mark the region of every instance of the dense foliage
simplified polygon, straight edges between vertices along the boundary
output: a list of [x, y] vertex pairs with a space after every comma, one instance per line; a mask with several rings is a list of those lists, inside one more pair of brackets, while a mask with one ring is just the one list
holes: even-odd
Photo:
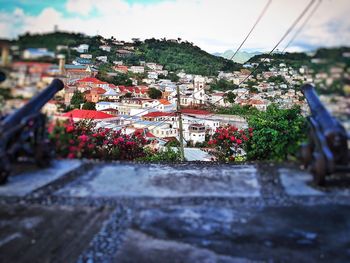
[[87, 110], [96, 110], [96, 104], [93, 102], [85, 102], [82, 107], [82, 109]]
[[225, 94], [225, 101], [226, 101], [230, 103], [234, 103], [237, 96], [233, 92], [229, 92]]
[[300, 146], [300, 144], [305, 138], [306, 133], [305, 126], [305, 120], [300, 111], [300, 107], [294, 107], [290, 109], [279, 109], [275, 104], [271, 104], [266, 111], [255, 111], [248, 115], [248, 125], [254, 129], [252, 141], [251, 139], [247, 145], [247, 157], [251, 160], [285, 160], [290, 155], [295, 156]]
[[176, 71], [183, 70], [187, 73], [193, 74], [210, 75], [217, 75], [218, 71], [231, 71], [240, 69], [240, 65], [221, 57], [217, 57], [206, 52], [188, 42], [178, 42], [168, 41], [164, 39], [162, 40], [153, 39], [148, 39], [138, 47], [138, 55], [146, 61], [156, 62], [166, 66], [164, 67], [170, 71]]
[[154, 162], [177, 162], [181, 160], [180, 157], [180, 155], [178, 151], [176, 151], [169, 147], [164, 148], [159, 150], [154, 150], [146, 149], [145, 152], [146, 155], [144, 157], [137, 159], [141, 161]]
[[148, 92], [147, 92], [150, 98], [153, 99], [160, 99], [162, 96], [162, 92], [159, 90], [155, 88], [149, 88]]
[[145, 156], [144, 149], [143, 147], [146, 143], [146, 139], [139, 133], [128, 135], [122, 134], [121, 131], [116, 131], [108, 129], [96, 128], [95, 123], [91, 122], [82, 121], [75, 123], [71, 120], [68, 120], [64, 122], [58, 122], [51, 127], [50, 128], [50, 137], [55, 147], [57, 156], [64, 158], [83, 158], [107, 160], [133, 160]]
[[279, 75], [277, 76], [272, 76], [268, 78], [268, 82], [272, 82], [276, 84], [286, 84], [287, 82], [285, 78], [283, 76]]
[[73, 108], [78, 108], [78, 109], [82, 106], [80, 105], [86, 102], [84, 95], [84, 94], [77, 90], [78, 91], [75, 91], [71, 99], [71, 102], [70, 103]]
[[96, 77], [102, 81], [107, 81], [105, 82], [111, 83], [115, 85], [132, 86], [132, 81], [129, 76], [128, 74], [120, 73], [119, 73], [115, 76], [107, 76], [106, 74], [99, 72], [99, 73]]
[[233, 83], [223, 79], [221, 79], [214, 81], [210, 86], [211, 90], [217, 90], [222, 91], [233, 90], [239, 88], [238, 85], [234, 84]]

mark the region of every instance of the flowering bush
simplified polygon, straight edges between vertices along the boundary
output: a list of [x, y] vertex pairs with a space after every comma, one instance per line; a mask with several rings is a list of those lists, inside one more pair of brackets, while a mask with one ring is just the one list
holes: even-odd
[[142, 157], [145, 155], [143, 147], [147, 142], [140, 132], [132, 135], [125, 135], [120, 132], [105, 128], [97, 128], [93, 122], [82, 121], [75, 123], [72, 120], [68, 120], [63, 122], [57, 122], [49, 127], [50, 137], [54, 144], [56, 149], [56, 153], [58, 157], [69, 158], [89, 158], [107, 160], [132, 160], [136, 158]]
[[238, 159], [242, 161], [242, 155], [243, 151], [246, 147], [247, 143], [253, 136], [253, 128], [239, 130], [235, 127], [231, 125], [226, 125], [228, 126], [218, 128], [215, 133], [209, 141], [208, 145], [215, 148], [217, 150], [213, 153], [216, 157], [220, 161], [232, 162]]

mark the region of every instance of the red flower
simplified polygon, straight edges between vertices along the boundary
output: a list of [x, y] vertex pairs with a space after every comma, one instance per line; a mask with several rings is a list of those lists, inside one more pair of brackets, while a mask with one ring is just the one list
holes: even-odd
[[238, 139], [237, 138], [236, 142], [239, 146], [242, 142], [242, 140]]
[[66, 127], [66, 132], [68, 132], [69, 133], [74, 131], [74, 126], [70, 125]]
[[237, 139], [233, 136], [230, 137], [231, 142], [233, 142]]
[[88, 138], [90, 138], [86, 135], [82, 135], [78, 137], [82, 142], [84, 142], [88, 141]]
[[248, 130], [251, 134], [253, 132], [253, 128], [249, 128]]
[[73, 146], [70, 146], [69, 149], [70, 152], [72, 152], [76, 151], [77, 147]]
[[75, 158], [75, 154], [73, 153], [69, 153], [67, 157], [70, 159], [71, 159]]

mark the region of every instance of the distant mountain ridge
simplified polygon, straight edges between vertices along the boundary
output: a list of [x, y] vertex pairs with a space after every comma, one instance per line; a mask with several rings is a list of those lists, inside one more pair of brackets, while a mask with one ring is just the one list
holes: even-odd
[[[244, 63], [256, 55], [259, 55], [263, 53], [259, 52], [253, 52], [239, 51], [232, 60], [237, 63]], [[227, 59], [231, 59], [235, 51], [232, 50], [228, 50], [223, 53], [217, 53], [219, 52], [213, 53], [213, 55], [222, 57]]]

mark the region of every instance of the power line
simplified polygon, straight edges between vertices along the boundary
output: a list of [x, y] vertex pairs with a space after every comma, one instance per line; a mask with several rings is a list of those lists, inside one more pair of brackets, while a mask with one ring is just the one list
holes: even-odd
[[[288, 35], [294, 28], [298, 23], [305, 15], [311, 7], [315, 1], [316, 0], [311, 0], [307, 6], [306, 6], [302, 12], [295, 20], [292, 24], [287, 30], [281, 38], [268, 54], [261, 60], [258, 64], [248, 75], [248, 76], [243, 79], [238, 85], [238, 87], [246, 81], [250, 76], [254, 74], [257, 70], [275, 50], [280, 44]], [[224, 99], [224, 97], [213, 103], [214, 105]], [[240, 98], [248, 92], [247, 90], [246, 92], [242, 93], [238, 98]]]
[[260, 21], [262, 17], [263, 17], [272, 1], [273, 0], [268, 0], [268, 1], [264, 8], [260, 14], [258, 18], [255, 22], [253, 26], [250, 30], [249, 32], [244, 39], [237, 49], [231, 57], [230, 60], [232, 60], [241, 48], [248, 38], [257, 25]]
[[303, 29], [309, 21], [316, 11], [320, 5], [322, 1], [323, 0], [319, 0], [317, 4], [315, 5], [313, 10], [310, 13], [303, 23], [299, 28], [294, 34], [287, 44], [284, 48], [282, 52], [283, 53], [285, 53], [285, 51], [295, 39]]

